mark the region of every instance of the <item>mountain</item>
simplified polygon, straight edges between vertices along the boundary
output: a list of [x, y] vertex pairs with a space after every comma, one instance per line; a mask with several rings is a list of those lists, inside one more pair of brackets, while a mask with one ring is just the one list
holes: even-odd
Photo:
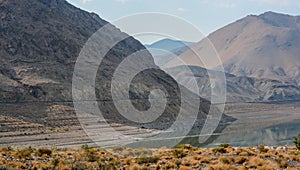
[[[300, 83], [300, 16], [293, 16], [271, 12], [267, 12], [258, 16], [254, 15], [250, 15], [224, 27], [214, 32], [207, 37], [213, 44], [220, 56], [226, 72], [236, 75], [241, 76], [272, 79], [290, 83], [296, 85]], [[205, 49], [206, 42], [201, 41], [192, 47], [195, 50], [200, 51]], [[181, 59], [186, 60], [190, 59], [193, 55], [190, 50], [180, 56]], [[213, 68], [218, 65], [211, 64], [207, 68]]]
[[[72, 97], [72, 79], [77, 58], [82, 48], [86, 49], [88, 60], [89, 67], [83, 67], [74, 76], [85, 83], [87, 77], [95, 74], [95, 94], [88, 93], [84, 87], [77, 89], [86, 97], [84, 101], [74, 101], [81, 102], [92, 100], [89, 95], [96, 94], [98, 106], [107, 122], [152, 129], [167, 129], [175, 122], [178, 115], [182, 110], [186, 118], [190, 117], [191, 110], [196, 109], [196, 120], [195, 127], [200, 128], [204, 123], [206, 116], [211, 105], [209, 101], [203, 99], [200, 106], [194, 106], [188, 101], [192, 98], [199, 98], [199, 96], [182, 87], [170, 76], [156, 66], [151, 55], [140, 42], [129, 36], [102, 19], [97, 14], [86, 12], [73, 6], [64, 0], [1, 0], [0, 5], [0, 79], [0, 99], [4, 109], [0, 114], [11, 117], [16, 116], [24, 121], [30, 121], [41, 124], [41, 126], [56, 126], [47, 121], [52, 114], [59, 114], [63, 116], [64, 112], [55, 113], [53, 108], [65, 108], [64, 105], [73, 108]], [[120, 76], [126, 77], [141, 67], [145, 66], [153, 68], [141, 72], [133, 78], [128, 91], [116, 91], [117, 94], [129, 95], [129, 100], [137, 110], [146, 111], [151, 107], [150, 99], [150, 91], [160, 89], [165, 93], [166, 105], [160, 117], [155, 121], [148, 123], [139, 123], [126, 119], [115, 106], [111, 90], [114, 73], [122, 62], [131, 54], [135, 54], [130, 67]], [[109, 46], [115, 39], [127, 37], [116, 44], [107, 52], [98, 69], [97, 73], [81, 74], [90, 67], [95, 67], [99, 58], [92, 58], [103, 53], [103, 49]], [[119, 90], [127, 87], [127, 78], [115, 84]], [[185, 109], [181, 109], [181, 101], [191, 106]], [[102, 27], [110, 28], [101, 33], [94, 33]], [[222, 121], [233, 120], [225, 114]], [[151, 97], [161, 97], [156, 93], [151, 93]], [[87, 41], [91, 35], [95, 36], [93, 40]], [[94, 45], [90, 46], [88, 42], [93, 41]], [[94, 119], [88, 121], [95, 121], [99, 123], [100, 120]], [[182, 128], [190, 126], [183, 124]], [[14, 113], [17, 106], [18, 112]], [[28, 107], [30, 103], [33, 107]], [[221, 129], [225, 127], [223, 123]]]
[[146, 49], [147, 48], [154, 58], [155, 64], [161, 67], [166, 63], [175, 58], [176, 58], [184, 52], [189, 49], [190, 46], [194, 44], [193, 42], [189, 42], [176, 40], [168, 39], [163, 39], [149, 45], [145, 45]]
[[[298, 100], [300, 99], [300, 88], [299, 86], [283, 82], [276, 80], [266, 79], [241, 76], [236, 76], [232, 74], [227, 73], [225, 74], [226, 80], [226, 102], [248, 102], [275, 101]], [[204, 68], [196, 66], [175, 66], [177, 67], [166, 68], [166, 72], [167, 72], [174, 76], [180, 82], [188, 83], [196, 80], [197, 84], [199, 88], [199, 95], [209, 100], [211, 97], [211, 90], [212, 85], [209, 78], [216, 79], [220, 74], [224, 73], [212, 70], [208, 70]], [[215, 87], [215, 89], [217, 92], [219, 87]], [[210, 73], [210, 78], [208, 73]]]
[[163, 50], [171, 52], [172, 51], [183, 48], [186, 48], [194, 44], [193, 42], [182, 41], [170, 39], [166, 38], [167, 39], [163, 39], [158, 41], [151, 44], [147, 44], [144, 46], [148, 49], [152, 49], [151, 48]]
[[[71, 81], [74, 64], [82, 46], [90, 35], [91, 35], [107, 22], [101, 19], [95, 14], [82, 11], [63, 0], [31, 0], [27, 1], [7, 0], [3, 0], [0, 4], [1, 27], [0, 38], [1, 45], [0, 50], [1, 62], [0, 66], [1, 80], [0, 89], [1, 87], [1, 101], [16, 101], [29, 100], [50, 101], [71, 100]], [[140, 48], [143, 46], [139, 44]]]
[[[191, 47], [191, 50], [188, 50], [179, 56], [179, 60], [173, 60], [165, 64], [169, 68], [173, 66], [175, 70], [181, 68], [181, 72], [187, 72], [181, 67], [177, 67], [180, 65], [178, 61], [183, 60], [187, 65], [194, 66], [193, 69], [199, 76], [199, 72], [204, 75], [207, 71], [201, 67], [209, 68], [207, 70], [221, 70], [219, 65], [210, 59], [211, 51], [211, 43], [219, 55], [223, 64], [225, 72], [232, 76], [227, 77], [227, 97], [229, 101], [269, 101], [292, 100], [299, 99], [300, 65], [300, 16], [292, 16], [270, 12], [259, 15], [250, 15], [224, 27], [214, 32], [204, 39]], [[210, 91], [208, 78], [202, 77], [200, 91], [203, 97], [209, 98], [208, 93]], [[206, 57], [206, 65], [197, 61], [196, 53]], [[185, 79], [192, 79], [187, 76]], [[178, 74], [178, 76], [182, 76], [184, 74]], [[184, 77], [177, 78], [184, 79]]]

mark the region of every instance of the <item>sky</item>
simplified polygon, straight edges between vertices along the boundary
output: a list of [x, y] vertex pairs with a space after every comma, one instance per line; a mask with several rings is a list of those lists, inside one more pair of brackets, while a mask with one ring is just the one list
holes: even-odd
[[[111, 0], [67, 0], [72, 4], [87, 11], [97, 13], [101, 18], [111, 22], [115, 21], [123, 17], [139, 13], [151, 12], [169, 14], [180, 18], [190, 23], [201, 31], [205, 36], [222, 27], [248, 15], [258, 15], [263, 13], [269, 11], [293, 15], [300, 15], [300, 0], [184, 0]], [[149, 37], [148, 36], [137, 38], [145, 44], [148, 44], [163, 38], [163, 37], [156, 36]], [[183, 39], [186, 41], [198, 41], [197, 36], [195, 39]], [[122, 30], [122, 26], [118, 26]]]

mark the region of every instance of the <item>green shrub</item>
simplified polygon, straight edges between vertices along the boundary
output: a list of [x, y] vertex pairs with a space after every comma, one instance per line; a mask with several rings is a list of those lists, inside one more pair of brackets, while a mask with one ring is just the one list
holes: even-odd
[[155, 156], [151, 156], [149, 157], [141, 157], [136, 159], [136, 161], [138, 164], [151, 163], [157, 163], [157, 162], [159, 159], [159, 157]]
[[221, 160], [223, 164], [230, 164], [231, 162], [228, 158], [225, 158], [221, 159]]
[[91, 147], [86, 144], [85, 144], [81, 146], [81, 149], [86, 150], [88, 150], [93, 148], [95, 147]]
[[178, 158], [182, 158], [186, 156], [187, 155], [186, 151], [185, 153], [183, 149], [174, 149], [173, 151], [173, 155]]
[[298, 137], [293, 137], [293, 142], [299, 151], [300, 149], [300, 134], [298, 134]]
[[90, 147], [86, 144], [85, 144], [81, 146], [81, 149], [88, 150], [89, 148]]
[[227, 148], [231, 146], [230, 145], [226, 143], [222, 144], [220, 144], [219, 147]]
[[30, 147], [23, 149], [19, 151], [18, 151], [17, 155], [20, 159], [24, 158], [22, 159], [31, 158], [31, 154], [32, 154], [34, 150]]
[[100, 157], [95, 150], [91, 149], [87, 150], [86, 151], [87, 161], [90, 162], [95, 162], [100, 159]]
[[227, 152], [225, 148], [223, 147], [219, 147], [221, 146], [218, 147], [213, 149], [212, 151], [215, 153], [226, 153]]
[[52, 159], [51, 163], [54, 167], [58, 166], [59, 162], [59, 158], [55, 158], [53, 159]]

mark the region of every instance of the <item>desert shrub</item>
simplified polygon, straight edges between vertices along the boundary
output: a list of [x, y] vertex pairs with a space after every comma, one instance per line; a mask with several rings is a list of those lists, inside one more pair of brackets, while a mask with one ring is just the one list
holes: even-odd
[[34, 150], [30, 147], [23, 149], [17, 152], [17, 156], [21, 159], [31, 158], [31, 154], [32, 154]]
[[262, 166], [264, 163], [263, 159], [256, 157], [251, 157], [249, 160], [249, 165], [253, 167]]
[[45, 155], [50, 156], [51, 156], [52, 152], [50, 149], [45, 148], [41, 148], [37, 150], [36, 154], [37, 156], [41, 156], [45, 154]]
[[211, 159], [208, 157], [202, 157], [200, 161], [200, 163], [207, 163], [205, 164], [210, 163]]
[[210, 165], [204, 169], [211, 170], [230, 170], [235, 169], [237, 168], [233, 165], [228, 164], [224, 164], [218, 163], [220, 164]]
[[282, 159], [275, 159], [276, 163], [277, 162], [281, 169], [282, 168], [287, 168], [288, 164], [286, 160]]
[[86, 151], [87, 161], [90, 162], [95, 162], [99, 159], [100, 159], [99, 155], [93, 150], [88, 150]]
[[2, 166], [0, 166], [0, 170], [8, 170], [6, 167]]
[[257, 147], [258, 149], [261, 153], [265, 153], [269, 151], [267, 150], [269, 149], [265, 148], [266, 147], [262, 144]]
[[300, 150], [300, 134], [299, 132], [298, 137], [293, 137], [293, 142], [298, 150]]
[[228, 158], [224, 157], [219, 159], [222, 160], [220, 161], [224, 164], [230, 164], [231, 162], [232, 161]]
[[165, 165], [164, 165], [162, 169], [177, 169], [178, 166], [174, 163], [173, 162], [169, 162]]
[[59, 159], [57, 158], [53, 158], [55, 159], [52, 159], [51, 163], [54, 167], [58, 166], [59, 163]]
[[5, 152], [12, 151], [13, 150], [11, 146], [3, 146], [5, 147], [1, 147], [0, 150], [1, 152]]
[[230, 145], [226, 143], [222, 144], [220, 144], [219, 147], [223, 147], [226, 148], [230, 147]]
[[240, 164], [242, 164], [247, 161], [247, 158], [243, 157], [239, 157], [235, 158], [235, 163]]
[[300, 155], [300, 151], [295, 151], [291, 153], [294, 155]]
[[212, 151], [216, 153], [226, 153], [227, 152], [226, 148], [230, 147], [230, 145], [226, 143], [222, 144], [221, 143], [218, 147], [213, 149]]
[[92, 147], [90, 147], [86, 144], [85, 144], [81, 146], [81, 149], [86, 150], [90, 149]]
[[192, 168], [191, 167], [183, 166], [178, 169], [180, 170], [192, 170]]
[[173, 155], [178, 158], [182, 158], [186, 156], [187, 155], [186, 151], [185, 153], [183, 149], [174, 149], [173, 151]]
[[136, 163], [140, 164], [149, 163], [158, 163], [156, 162], [160, 159], [159, 158], [158, 156], [151, 156], [149, 157], [141, 157], [136, 159]]
[[223, 147], [219, 147], [221, 146], [218, 147], [213, 149], [212, 151], [215, 153], [226, 153], [227, 152], [225, 148]]
[[127, 157], [127, 159], [126, 157], [123, 161], [125, 165], [129, 165], [134, 161], [132, 159]]
[[131, 152], [135, 155], [133, 156], [140, 157], [146, 155], [152, 155], [152, 151], [147, 149], [139, 148], [141, 149], [136, 149]]

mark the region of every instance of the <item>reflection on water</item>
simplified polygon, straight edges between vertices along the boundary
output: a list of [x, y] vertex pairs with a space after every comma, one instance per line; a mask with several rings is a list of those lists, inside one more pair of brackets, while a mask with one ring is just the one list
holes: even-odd
[[[300, 132], [300, 119], [295, 119], [288, 122], [282, 123], [278, 122], [279, 124], [268, 126], [261, 125], [261, 129], [259, 125], [255, 128], [250, 124], [248, 124], [249, 120], [243, 120], [244, 123], [234, 123], [230, 125], [224, 130], [224, 128], [219, 128], [219, 130], [206, 141], [201, 141], [204, 143], [199, 143], [199, 129], [191, 132], [190, 135], [185, 138], [181, 143], [186, 144], [188, 143], [194, 146], [199, 147], [214, 147], [218, 146], [223, 143], [227, 143], [231, 145], [236, 147], [243, 146], [245, 147], [250, 146], [258, 146], [261, 144], [268, 146], [281, 146], [290, 145], [288, 146], [294, 145], [292, 141], [292, 136], [297, 136]], [[161, 140], [152, 141], [152, 143], [167, 143], [175, 139], [169, 138], [165, 138]], [[150, 146], [149, 142], [141, 142], [139, 146]], [[235, 130], [231, 130], [234, 125]]]
[[[300, 120], [298, 119], [296, 120], [292, 120], [291, 122], [274, 125], [264, 128], [253, 130], [243, 130], [236, 132], [231, 132], [233, 133], [227, 132], [221, 133], [220, 135], [216, 135], [216, 139], [206, 146], [210, 147], [214, 147], [222, 143], [227, 143], [233, 146], [257, 146], [261, 144], [267, 145], [270, 146], [276, 146], [293, 145], [292, 141], [292, 137], [297, 135], [300, 131]], [[248, 129], [245, 127], [243, 127], [243, 129]]]

